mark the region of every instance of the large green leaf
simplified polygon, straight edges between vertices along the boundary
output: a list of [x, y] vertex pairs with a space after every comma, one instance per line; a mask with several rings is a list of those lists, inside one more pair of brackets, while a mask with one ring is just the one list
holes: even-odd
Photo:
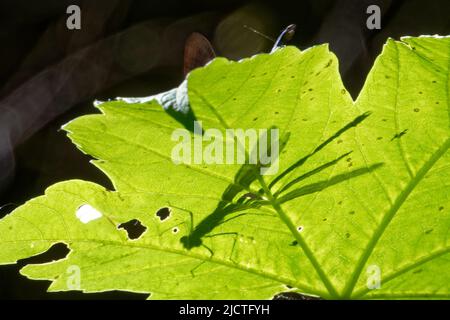
[[[64, 259], [45, 264], [27, 265], [21, 272], [31, 279], [52, 279], [50, 291], [69, 291], [70, 269], [76, 265], [80, 271], [80, 289], [86, 292], [121, 290], [149, 293], [153, 299], [188, 298], [216, 299], [268, 298], [287, 290], [329, 298], [450, 298], [450, 188], [447, 182], [450, 175], [449, 77], [450, 71], [450, 38], [420, 37], [388, 42], [377, 60], [357, 101], [353, 102], [340, 80], [336, 57], [323, 45], [303, 51], [290, 47], [236, 62], [220, 58], [190, 74], [187, 84], [191, 111], [186, 115], [165, 112], [155, 99], [144, 103], [108, 102], [97, 106], [103, 113], [79, 118], [65, 126], [70, 138], [81, 150], [97, 159], [92, 162], [110, 177], [116, 190], [110, 191], [93, 183], [76, 180], [59, 183], [49, 188], [45, 195], [31, 200], [0, 221], [0, 263], [5, 264], [44, 252], [55, 243], [66, 243], [72, 252]], [[173, 130], [190, 124], [193, 118], [202, 121], [203, 129], [216, 128], [223, 132], [230, 128], [279, 128], [283, 143], [278, 174], [261, 176], [250, 165], [189, 164], [175, 165], [171, 160]], [[148, 229], [137, 239], [130, 239], [119, 224], [138, 219]], [[84, 224], [77, 216], [81, 208], [93, 208], [102, 214], [94, 220]], [[380, 286], [369, 286], [378, 272], [381, 278]], [[170, 209], [170, 217], [163, 219], [164, 207]]]

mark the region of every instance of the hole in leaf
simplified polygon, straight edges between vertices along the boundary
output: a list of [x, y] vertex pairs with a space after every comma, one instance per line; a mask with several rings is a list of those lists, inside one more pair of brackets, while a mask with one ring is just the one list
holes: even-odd
[[298, 232], [301, 232], [303, 230], [303, 226], [298, 226], [297, 228]]
[[284, 292], [278, 294], [273, 297], [273, 300], [321, 300], [320, 298], [311, 296], [303, 295], [298, 293], [292, 292]]
[[172, 230], [172, 231], [174, 234], [178, 233], [179, 229], [176, 227], [175, 226]]
[[102, 217], [102, 213], [97, 210], [90, 205], [88, 204], [84, 204], [77, 208], [76, 212], [76, 216], [82, 223], [86, 224], [90, 222], [98, 219]]
[[[32, 257], [20, 260], [26, 264], [41, 264], [48, 263], [60, 260], [65, 258], [69, 254], [70, 250], [66, 244], [62, 243], [56, 243], [51, 246], [48, 250], [42, 253]], [[31, 242], [30, 247], [33, 248], [34, 246], [33, 242]]]
[[147, 229], [144, 225], [142, 225], [140, 221], [136, 219], [133, 219], [129, 221], [124, 223], [123, 223], [118, 226], [119, 229], [124, 229], [127, 233], [129, 239], [132, 240], [138, 239]]
[[161, 222], [169, 218], [170, 216], [170, 209], [167, 207], [162, 207], [164, 208], [161, 208], [156, 212], [156, 216], [158, 216]]

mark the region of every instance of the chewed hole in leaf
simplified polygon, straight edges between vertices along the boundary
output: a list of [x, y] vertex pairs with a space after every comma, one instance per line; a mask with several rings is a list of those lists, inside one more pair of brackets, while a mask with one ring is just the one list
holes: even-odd
[[140, 238], [142, 235], [147, 229], [148, 228], [143, 225], [142, 225], [140, 221], [136, 219], [134, 219], [127, 222], [123, 223], [118, 226], [119, 229], [124, 229], [127, 233], [128, 237], [130, 240], [134, 240]]
[[298, 226], [297, 229], [298, 233], [299, 232], [303, 231], [303, 226]]
[[295, 292], [284, 292], [279, 294], [278, 294], [273, 297], [273, 300], [320, 300], [320, 298], [312, 296], [303, 295]]
[[82, 223], [86, 224], [90, 222], [98, 219], [102, 217], [102, 213], [97, 210], [90, 205], [88, 204], [82, 204], [76, 211], [76, 216]]
[[172, 231], [174, 234], [178, 233], [179, 229], [176, 227], [175, 226], [172, 230]]
[[160, 221], [164, 221], [170, 217], [171, 212], [170, 208], [166, 207], [162, 207], [164, 208], [160, 208], [156, 213], [156, 216], [159, 217]]
[[[26, 264], [41, 264], [48, 263], [60, 260], [65, 258], [69, 254], [70, 250], [66, 244], [64, 243], [56, 243], [51, 246], [48, 250], [42, 253], [32, 257], [25, 259], [21, 260]], [[31, 243], [30, 247], [34, 247], [33, 243]]]

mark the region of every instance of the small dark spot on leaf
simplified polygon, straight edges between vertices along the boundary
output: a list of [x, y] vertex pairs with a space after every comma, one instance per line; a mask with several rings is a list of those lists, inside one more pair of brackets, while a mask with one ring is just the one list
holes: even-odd
[[291, 78], [294, 79], [295, 77], [295, 75], [292, 75]]
[[436, 105], [440, 104], [438, 103], [440, 102], [436, 102]]
[[297, 240], [295, 240], [289, 245], [292, 246], [296, 246], [298, 244]]
[[178, 233], [179, 229], [176, 227], [175, 226], [172, 230], [173, 233]]
[[331, 66], [332, 62], [333, 62], [332, 59], [330, 59], [325, 66], [325, 68], [329, 68], [327, 67]]
[[349, 157], [349, 158], [346, 159], [347, 162], [349, 162], [353, 159]]
[[238, 99], [235, 97], [231, 100], [236, 101]]
[[256, 117], [252, 120], [254, 121], [258, 120], [258, 117]]
[[353, 165], [353, 163], [351, 161], [348, 165], [348, 167], [352, 167]]
[[142, 225], [140, 221], [136, 219], [134, 219], [127, 222], [123, 223], [118, 226], [119, 229], [124, 229], [127, 233], [129, 239], [132, 240], [137, 239], [145, 232], [147, 228], [143, 225]]
[[442, 207], [441, 205], [439, 208], [439, 211], [443, 211], [444, 209], [443, 205]]
[[310, 101], [313, 101], [314, 99], [314, 97], [312, 97], [311, 96]]
[[316, 73], [316, 76], [319, 76], [321, 72], [320, 71]]
[[305, 122], [309, 120], [305, 118], [303, 118], [302, 121], [306, 121]]
[[414, 108], [414, 112], [419, 112], [421, 110], [418, 108]]
[[382, 137], [377, 137], [377, 140], [382, 140], [384, 138]]
[[433, 79], [432, 83], [436, 83], [438, 81], [434, 80]]
[[265, 72], [264, 71], [263, 76], [267, 75], [267, 72]]
[[432, 229], [428, 229], [430, 230], [426, 230], [425, 233], [425, 234], [429, 234], [434, 230]]
[[385, 122], [388, 120], [383, 118], [382, 121]]
[[342, 205], [342, 203], [344, 202], [340, 201], [339, 200], [338, 205]]
[[279, 112], [277, 111], [275, 111], [274, 114], [279, 114]]
[[423, 92], [421, 91], [417, 92], [420, 94], [423, 94]]
[[345, 235], [345, 236], [347, 239], [350, 238], [351, 234], [347, 232]]
[[14, 228], [11, 226], [10, 225], [8, 229], [11, 230]]
[[310, 92], [314, 90], [311, 88], [309, 88], [308, 91], [310, 91]]
[[355, 215], [355, 211], [350, 211], [349, 214], [353, 215], [354, 213]]
[[327, 221], [327, 218], [323, 218], [322, 221], [325, 221], [323, 222]]
[[417, 274], [422, 272], [423, 270], [422, 269], [418, 269], [418, 270], [413, 271], [413, 274]]
[[164, 208], [160, 208], [156, 213], [156, 216], [158, 216], [161, 222], [162, 221], [163, 221], [170, 217], [170, 209], [167, 207], [162, 207]]
[[390, 79], [390, 76], [386, 75], [385, 76], [386, 79]]
[[304, 229], [302, 228], [304, 227], [300, 226], [296, 228], [298, 229], [297, 230], [300, 232]]
[[408, 129], [403, 130], [402, 132], [395, 134], [391, 140], [392, 141], [396, 139], [398, 139], [405, 135], [407, 133]]
[[302, 84], [304, 85], [308, 84], [308, 81], [306, 81]]
[[346, 92], [346, 89], [342, 89], [341, 92], [343, 95], [346, 94], [347, 90]]
[[338, 141], [337, 139], [337, 144], [340, 144], [344, 141], [340, 139]]
[[277, 93], [280, 93], [281, 91], [281, 89], [277, 89]]

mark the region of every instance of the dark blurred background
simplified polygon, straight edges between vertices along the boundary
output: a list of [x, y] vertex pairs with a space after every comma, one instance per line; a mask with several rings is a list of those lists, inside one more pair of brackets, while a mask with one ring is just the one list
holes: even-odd
[[[89, 164], [89, 158], [77, 150], [59, 129], [63, 124], [80, 115], [96, 112], [92, 105], [94, 99], [104, 100], [120, 96], [147, 96], [175, 87], [184, 79], [182, 71], [184, 40], [194, 31], [200, 32], [210, 39], [217, 54], [232, 59], [239, 59], [270, 50], [273, 45], [271, 41], [244, 27], [248, 26], [274, 39], [284, 27], [292, 23], [297, 24], [297, 32], [290, 44], [303, 48], [326, 42], [339, 59], [341, 73], [345, 84], [351, 94], [356, 97], [373, 62], [388, 37], [398, 38], [403, 35], [450, 34], [450, 0], [298, 0], [294, 1], [182, 0], [70, 0], [0, 0], [0, 218], [30, 198], [43, 194], [46, 187], [58, 181], [75, 178], [90, 180], [111, 188], [111, 184], [101, 172]], [[145, 295], [117, 292], [84, 295], [76, 292], [55, 294], [45, 292], [50, 282], [27, 280], [18, 273], [25, 263], [45, 262], [66, 255], [67, 247], [57, 244], [46, 254], [22, 261], [17, 265], [0, 267], [0, 298], [30, 299], [143, 299]], [[81, 8], [81, 30], [68, 30], [66, 26], [67, 6], [75, 4]], [[367, 6], [377, 4], [381, 9], [381, 30], [368, 30], [366, 26]]]

